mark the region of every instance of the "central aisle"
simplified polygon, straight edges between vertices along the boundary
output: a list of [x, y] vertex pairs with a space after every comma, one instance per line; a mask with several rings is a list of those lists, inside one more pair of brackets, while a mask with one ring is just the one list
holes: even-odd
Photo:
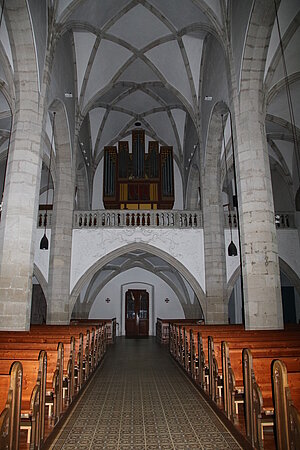
[[191, 383], [173, 361], [166, 350], [162, 348], [151, 338], [141, 340], [118, 338], [116, 344], [109, 348], [107, 356], [59, 435], [51, 448], [56, 450], [83, 449], [108, 449], [113, 450], [124, 449], [144, 450], [199, 449], [242, 449], [239, 445]]

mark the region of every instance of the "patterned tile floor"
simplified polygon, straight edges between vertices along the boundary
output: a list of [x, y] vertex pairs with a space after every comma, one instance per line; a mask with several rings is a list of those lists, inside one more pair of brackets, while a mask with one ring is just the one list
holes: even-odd
[[167, 351], [159, 346], [152, 338], [139, 340], [119, 338], [116, 345], [110, 348], [104, 362], [78, 403], [58, 436], [50, 448], [57, 450], [69, 450], [73, 449], [92, 450], [108, 449], [113, 450], [153, 450], [178, 450], [241, 449], [241, 447], [194, 387], [172, 360]]

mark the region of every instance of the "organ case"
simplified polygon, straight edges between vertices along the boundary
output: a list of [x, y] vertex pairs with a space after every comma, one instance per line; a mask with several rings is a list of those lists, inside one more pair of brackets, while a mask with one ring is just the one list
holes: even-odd
[[103, 201], [106, 209], [172, 209], [174, 202], [173, 149], [169, 146], [162, 146], [159, 150], [159, 143], [156, 141], [149, 141], [148, 153], [145, 153], [145, 130], [132, 130], [132, 153], [129, 152], [129, 143], [126, 141], [119, 141], [118, 147], [114, 146], [104, 147], [104, 178]]

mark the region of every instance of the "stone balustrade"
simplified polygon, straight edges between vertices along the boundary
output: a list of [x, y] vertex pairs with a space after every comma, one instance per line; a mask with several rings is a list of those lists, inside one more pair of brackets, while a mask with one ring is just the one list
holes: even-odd
[[[277, 229], [286, 229], [295, 228], [295, 218], [294, 213], [290, 212], [276, 212], [275, 215], [275, 224]], [[230, 213], [226, 212], [224, 214], [224, 227], [229, 229], [230, 225], [233, 228], [237, 228], [237, 213], [232, 211]]]
[[232, 212], [228, 213], [230, 212], [225, 211], [224, 214], [224, 227], [226, 228], [230, 228], [230, 226], [233, 228], [237, 228], [237, 213], [232, 211]]
[[277, 229], [283, 229], [292, 228], [296, 228], [295, 221], [295, 214], [290, 212], [277, 212], [275, 215], [275, 224]]
[[146, 227], [177, 228], [202, 228], [202, 213], [198, 211], [158, 210], [99, 210], [97, 211], [74, 211], [74, 217], [73, 228], [122, 227]]
[[38, 228], [42, 228], [46, 226], [47, 228], [51, 228], [52, 222], [52, 210], [49, 210], [39, 209], [38, 216]]
[[[166, 228], [170, 227], [177, 228], [202, 228], [202, 215], [201, 211], [158, 210], [99, 210], [95, 211], [74, 211], [73, 228], [78, 228], [119, 227], [157, 227]], [[284, 229], [295, 228], [295, 221], [294, 214], [290, 212], [277, 212], [275, 215], [275, 224], [277, 229]], [[38, 216], [38, 227], [42, 228], [46, 225], [47, 228], [51, 228], [52, 220], [52, 210], [47, 211], [40, 209]], [[237, 228], [237, 217], [236, 212], [224, 212], [224, 227], [227, 228]]]

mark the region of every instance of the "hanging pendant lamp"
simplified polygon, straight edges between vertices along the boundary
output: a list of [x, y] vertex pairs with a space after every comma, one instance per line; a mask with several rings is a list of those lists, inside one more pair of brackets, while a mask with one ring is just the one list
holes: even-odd
[[54, 140], [54, 136], [55, 118], [56, 112], [53, 112], [52, 131], [51, 141], [50, 146], [50, 157], [48, 175], [47, 185], [46, 204], [46, 212], [44, 218], [44, 234], [40, 242], [40, 249], [43, 250], [48, 250], [49, 248], [49, 242], [46, 233], [47, 225], [48, 213], [47, 213], [49, 189], [50, 179], [50, 173], [52, 157], [52, 149]]
[[[238, 252], [237, 253], [237, 248], [233, 241], [232, 230], [232, 224], [231, 215], [230, 202], [228, 202], [228, 213], [229, 225], [231, 241], [228, 247], [228, 256], [237, 256]], [[223, 118], [223, 114], [221, 115], [222, 121], [222, 136], [224, 148], [225, 163], [225, 167], [226, 185], [228, 189], [228, 176], [227, 159], [227, 155], [225, 139], [225, 126]]]

